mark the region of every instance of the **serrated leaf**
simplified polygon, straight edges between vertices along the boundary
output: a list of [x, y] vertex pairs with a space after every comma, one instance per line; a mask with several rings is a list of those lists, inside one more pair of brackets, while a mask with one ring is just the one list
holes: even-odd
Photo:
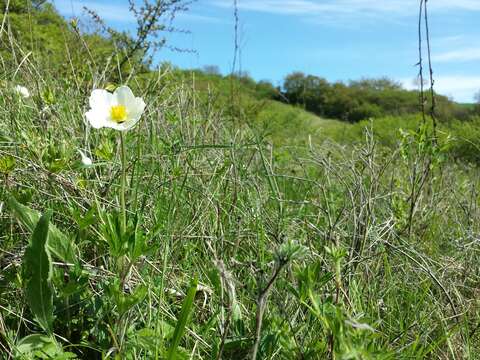
[[24, 278], [26, 299], [33, 314], [40, 325], [47, 333], [52, 334], [53, 312], [53, 292], [51, 284], [51, 276], [52, 268], [50, 256], [47, 248], [47, 244], [49, 231], [49, 223], [52, 212], [49, 211], [41, 217], [36, 226], [32, 236], [30, 245], [26, 249], [23, 261]]
[[[76, 245], [63, 233], [53, 225], [49, 225], [49, 238], [48, 247], [51, 253], [60, 260], [67, 263], [77, 264], [76, 255]], [[33, 232], [37, 223], [41, 217], [39, 212], [17, 202], [13, 196], [10, 196], [8, 201], [9, 206], [17, 220], [30, 231]]]

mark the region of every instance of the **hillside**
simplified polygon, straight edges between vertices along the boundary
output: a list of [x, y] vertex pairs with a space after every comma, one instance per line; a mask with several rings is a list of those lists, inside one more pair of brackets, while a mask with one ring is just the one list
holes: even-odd
[[[375, 132], [379, 141], [388, 146], [395, 146], [399, 129], [414, 129], [421, 122], [418, 103], [418, 92], [403, 90], [401, 86], [386, 78], [353, 80], [348, 84], [336, 83], [330, 84], [323, 79], [315, 76], [294, 72], [287, 76], [282, 88], [276, 88], [267, 81], [256, 82], [246, 74], [220, 75], [213, 66], [200, 70], [184, 70], [173, 67], [169, 64], [163, 64], [159, 66], [165, 74], [160, 81], [160, 85], [171, 89], [179, 85], [193, 88], [198, 98], [211, 101], [213, 96], [215, 106], [237, 114], [242, 113], [241, 121], [256, 129], [261, 136], [265, 136], [276, 145], [292, 145], [305, 144], [312, 141], [317, 144], [327, 139], [346, 144], [363, 140], [363, 129], [373, 126], [370, 119], [375, 119]], [[11, 1], [9, 20], [11, 24], [9, 36], [4, 35], [0, 40], [0, 50], [4, 66], [15, 67], [23, 61], [33, 69], [38, 66], [43, 69], [59, 73], [67, 84], [72, 84], [85, 94], [94, 84], [106, 87], [119, 81], [115, 67], [109, 70], [107, 65], [118, 50], [114, 46], [115, 37], [123, 38], [122, 34], [107, 35], [93, 23], [66, 22], [48, 3], [42, 0], [33, 1], [29, 7], [24, 0]], [[476, 152], [471, 151], [480, 145], [476, 137], [477, 109], [473, 104], [457, 104], [437, 94], [436, 99], [436, 115], [439, 120], [442, 136], [455, 138], [457, 142], [451, 150], [454, 157], [477, 162]], [[132, 59], [130, 66], [122, 71], [138, 70], [135, 84], [140, 86], [157, 77], [157, 72], [147, 70], [141, 61]], [[39, 100], [48, 103], [49, 85], [44, 83]], [[103, 68], [107, 70], [100, 82], [91, 75]], [[35, 72], [29, 72], [23, 83], [35, 82]], [[340, 111], [321, 110], [325, 101]], [[465, 131], [459, 122], [468, 122], [471, 131]], [[10, 55], [19, 52], [15, 61]], [[355, 121], [344, 121], [352, 115]], [[3, 74], [9, 74], [6, 68]]]
[[[124, 65], [119, 65], [133, 42], [121, 35], [81, 30], [84, 24], [68, 24], [44, 1], [12, 0], [0, 38], [1, 79], [0, 84], [0, 359], [167, 359], [266, 359], [476, 359], [480, 351], [479, 197], [480, 123], [473, 109], [446, 111], [435, 129], [432, 117], [422, 118], [412, 100], [417, 94], [400, 89], [357, 91], [354, 85], [324, 84], [327, 95], [313, 113], [305, 100], [285, 102], [286, 91], [243, 76], [224, 76], [206, 71], [183, 70], [164, 64], [156, 69], [148, 64], [145, 51], [135, 51]], [[350, 114], [375, 102], [378, 116], [361, 119], [325, 119], [319, 113]], [[399, 101], [416, 110], [391, 114]]]

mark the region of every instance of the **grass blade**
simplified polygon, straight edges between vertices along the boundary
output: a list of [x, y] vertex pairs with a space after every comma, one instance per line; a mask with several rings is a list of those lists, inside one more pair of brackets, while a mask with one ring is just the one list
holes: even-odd
[[187, 293], [187, 295], [183, 303], [181, 311], [175, 329], [171, 345], [169, 349], [167, 359], [170, 360], [174, 360], [176, 357], [176, 350], [182, 338], [193, 307], [195, 297], [197, 290], [197, 279], [195, 279], [192, 284]]

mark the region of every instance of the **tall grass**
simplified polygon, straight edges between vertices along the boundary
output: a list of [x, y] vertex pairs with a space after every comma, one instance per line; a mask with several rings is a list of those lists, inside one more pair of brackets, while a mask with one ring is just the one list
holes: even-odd
[[[391, 118], [351, 125], [319, 118], [289, 105], [255, 100], [251, 94], [245, 94], [235, 107], [225, 102], [229, 82], [199, 87], [194, 76], [180, 79], [167, 70], [129, 78], [129, 85], [146, 100], [147, 110], [137, 127], [125, 135], [127, 173], [125, 198], [127, 226], [120, 226], [122, 189], [121, 146], [114, 130], [92, 130], [84, 120], [91, 85], [107, 86], [96, 73], [88, 74], [88, 82], [73, 76], [60, 78], [24, 54], [19, 63], [1, 76], [0, 93], [0, 358], [161, 359], [478, 359], [480, 348], [478, 169], [470, 163], [476, 161], [476, 124], [447, 123], [437, 148], [419, 132], [417, 118]], [[24, 99], [13, 90], [17, 84], [27, 85], [33, 96]], [[93, 158], [94, 167], [83, 167], [80, 161], [79, 148]], [[34, 250], [43, 261], [35, 262]]]
[[[258, 359], [293, 358], [475, 359], [480, 350], [478, 287], [478, 173], [472, 166], [442, 160], [432, 171], [415, 207], [411, 234], [406, 231], [413, 153], [405, 155], [400, 147], [383, 147], [368, 130], [356, 145], [300, 141], [294, 146], [274, 146], [248, 123], [231, 121], [231, 116], [195, 92], [193, 82], [171, 83], [165, 91], [155, 87], [156, 79], [140, 89], [149, 107], [140, 125], [126, 136], [128, 171], [127, 210], [148, 245], [133, 265], [124, 288], [125, 296], [146, 290], [125, 313], [122, 358], [166, 358], [174, 343], [176, 358], [219, 358], [241, 359], [249, 357], [258, 334]], [[108, 243], [109, 236], [105, 215], [117, 213], [120, 178], [119, 144], [112, 130], [89, 131], [83, 119], [87, 99], [83, 92], [45, 74], [30, 99], [21, 99], [11, 89], [16, 82], [29, 84], [28, 78], [5, 79], [1, 91], [1, 222], [0, 331], [2, 359], [17, 358], [27, 335], [43, 333], [26, 302], [21, 263], [30, 232], [16, 219], [6, 202], [10, 194], [22, 203], [41, 212], [53, 210], [52, 222], [76, 245], [78, 264], [65, 264], [55, 257], [53, 276], [55, 346], [86, 360], [118, 354], [116, 320], [119, 309], [112, 299], [111, 289], [116, 277]], [[188, 288], [195, 277], [199, 283], [190, 318], [183, 318], [187, 330], [181, 339], [173, 337]], [[96, 166], [87, 169], [80, 167], [77, 149], [84, 149], [92, 155]], [[38, 100], [47, 87], [55, 95], [48, 108], [41, 107]], [[285, 137], [296, 137], [295, 130], [286, 126]], [[264, 312], [259, 326], [258, 310], [262, 306]], [[37, 356], [46, 358], [40, 347]]]

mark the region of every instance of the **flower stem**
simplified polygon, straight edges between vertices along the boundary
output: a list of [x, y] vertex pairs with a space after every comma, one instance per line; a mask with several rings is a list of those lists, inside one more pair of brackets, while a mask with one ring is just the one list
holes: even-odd
[[126, 206], [125, 200], [126, 182], [126, 164], [125, 145], [124, 136], [122, 132], [120, 132], [121, 158], [121, 181], [120, 204], [121, 208], [122, 226], [122, 232], [124, 235], [127, 229]]
[[[121, 241], [126, 241], [127, 225], [126, 204], [125, 200], [126, 184], [126, 160], [125, 141], [123, 132], [120, 132], [121, 178], [120, 200], [121, 216]], [[125, 314], [120, 314], [117, 320], [116, 329], [117, 332], [113, 338], [115, 342], [119, 356], [122, 357], [125, 331]], [[126, 279], [128, 273], [127, 256], [125, 255], [120, 255], [117, 259], [117, 263], [119, 278], [119, 291], [123, 296]]]

